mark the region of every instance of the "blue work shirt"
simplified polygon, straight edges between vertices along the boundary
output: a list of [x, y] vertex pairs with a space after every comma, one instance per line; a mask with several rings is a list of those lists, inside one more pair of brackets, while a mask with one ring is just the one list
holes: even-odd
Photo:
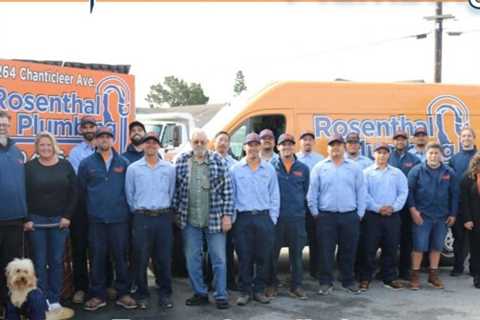
[[344, 159], [342, 163], [338, 166], [335, 165], [331, 158], [326, 159], [315, 166], [310, 174], [310, 184], [307, 196], [308, 206], [313, 216], [317, 216], [320, 211], [343, 212], [347, 212], [356, 210], [359, 216], [363, 217], [366, 206], [366, 190], [363, 173], [359, 166], [349, 159]]
[[355, 158], [351, 157], [348, 153], [345, 153], [345, 158], [350, 160], [357, 164], [360, 168], [362, 171], [373, 164], [373, 160], [365, 156], [361, 155], [360, 155]]
[[455, 182], [455, 174], [453, 170], [446, 165], [442, 164], [438, 168], [434, 169], [430, 168], [426, 163], [420, 163], [409, 172], [408, 179], [409, 189], [408, 204], [409, 208], [414, 207], [423, 214], [432, 218], [445, 218], [448, 216], [456, 216], [457, 212], [459, 195], [457, 184]]
[[236, 211], [268, 210], [272, 221], [275, 225], [279, 217], [280, 202], [280, 197], [278, 180], [276, 172], [273, 166], [262, 159], [258, 167], [255, 172], [249, 166], [244, 158], [232, 167], [231, 172], [234, 195], [234, 202]]
[[129, 144], [127, 147], [126, 152], [123, 153], [122, 156], [129, 160], [130, 164], [130, 165], [144, 157], [144, 153], [143, 150], [138, 152], [133, 144]]
[[144, 157], [129, 166], [126, 173], [125, 190], [128, 204], [132, 212], [143, 209], [152, 210], [157, 210], [171, 207], [175, 189], [175, 169], [174, 165], [167, 161], [159, 159], [153, 168], [149, 165]]
[[381, 170], [375, 163], [373, 165], [365, 169], [364, 173], [367, 191], [366, 197], [367, 205], [367, 210], [379, 213], [380, 209], [385, 206], [389, 206], [392, 207], [394, 212], [399, 212], [405, 205], [408, 195], [408, 183], [407, 179], [400, 169], [394, 167], [389, 165], [385, 168]]
[[455, 171], [455, 180], [457, 184], [457, 186], [460, 186], [460, 182], [462, 181], [464, 175], [468, 168], [469, 163], [471, 159], [475, 154], [477, 151], [476, 147], [470, 150], [461, 150], [457, 153], [452, 156], [449, 162], [449, 166]]
[[68, 159], [68, 160], [71, 164], [76, 174], [78, 174], [78, 170], [81, 161], [91, 155], [95, 152], [95, 147], [94, 147], [85, 141], [83, 141], [72, 149], [69, 154]]
[[297, 160], [305, 164], [309, 168], [310, 172], [316, 164], [321, 161], [325, 158], [320, 154], [313, 151], [308, 153], [300, 152], [296, 153]]
[[401, 170], [405, 175], [406, 176], [408, 176], [409, 171], [416, 165], [422, 162], [414, 155], [408, 152], [399, 153], [395, 148], [390, 154], [389, 160], [389, 164]]
[[410, 149], [409, 148], [408, 152], [416, 156], [421, 162], [425, 162], [426, 158], [426, 154], [425, 149], [423, 152], [419, 151], [414, 147]]

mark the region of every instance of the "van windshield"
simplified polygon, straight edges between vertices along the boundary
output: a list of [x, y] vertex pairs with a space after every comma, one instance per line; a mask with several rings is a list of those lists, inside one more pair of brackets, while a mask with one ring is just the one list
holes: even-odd
[[232, 132], [231, 139], [231, 150], [234, 156], [238, 159], [242, 158], [244, 156], [243, 149], [243, 143], [247, 134], [253, 132], [260, 133], [261, 130], [265, 129], [269, 129], [273, 131], [276, 141], [280, 135], [285, 132], [286, 128], [286, 119], [284, 115], [278, 114], [272, 115], [263, 115], [257, 116], [250, 118], [244, 122], [237, 128]]

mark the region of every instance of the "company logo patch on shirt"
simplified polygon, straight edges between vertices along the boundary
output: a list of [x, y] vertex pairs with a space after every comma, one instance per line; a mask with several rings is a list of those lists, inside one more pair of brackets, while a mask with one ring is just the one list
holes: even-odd
[[300, 171], [293, 171], [293, 175], [294, 175], [298, 177], [304, 176], [302, 175], [304, 174]]
[[441, 177], [443, 181], [444, 180], [450, 180], [450, 175], [448, 174], [446, 174]]
[[123, 166], [118, 166], [113, 168], [114, 172], [119, 173], [125, 172], [123, 171], [125, 170]]
[[405, 162], [404, 164], [404, 168], [405, 167], [409, 168], [413, 166], [413, 163], [411, 162]]

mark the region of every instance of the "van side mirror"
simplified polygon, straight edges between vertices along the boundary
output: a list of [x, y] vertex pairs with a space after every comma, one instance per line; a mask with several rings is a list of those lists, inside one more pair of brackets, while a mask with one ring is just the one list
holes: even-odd
[[182, 131], [182, 127], [178, 125], [177, 124], [174, 128], [173, 133], [173, 147], [177, 147], [180, 146], [181, 142]]

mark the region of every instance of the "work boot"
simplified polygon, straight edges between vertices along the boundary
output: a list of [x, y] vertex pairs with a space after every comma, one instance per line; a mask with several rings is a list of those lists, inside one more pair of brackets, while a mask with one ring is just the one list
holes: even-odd
[[438, 275], [438, 269], [429, 269], [429, 274], [428, 281], [434, 288], [439, 289], [443, 289], [444, 287], [444, 286]]
[[277, 286], [270, 286], [265, 289], [265, 296], [269, 298], [272, 298], [277, 296], [278, 294], [278, 290]]
[[409, 288], [412, 290], [419, 290], [421, 286], [420, 285], [420, 280], [419, 276], [420, 270], [413, 270], [413, 269], [411, 270]]

